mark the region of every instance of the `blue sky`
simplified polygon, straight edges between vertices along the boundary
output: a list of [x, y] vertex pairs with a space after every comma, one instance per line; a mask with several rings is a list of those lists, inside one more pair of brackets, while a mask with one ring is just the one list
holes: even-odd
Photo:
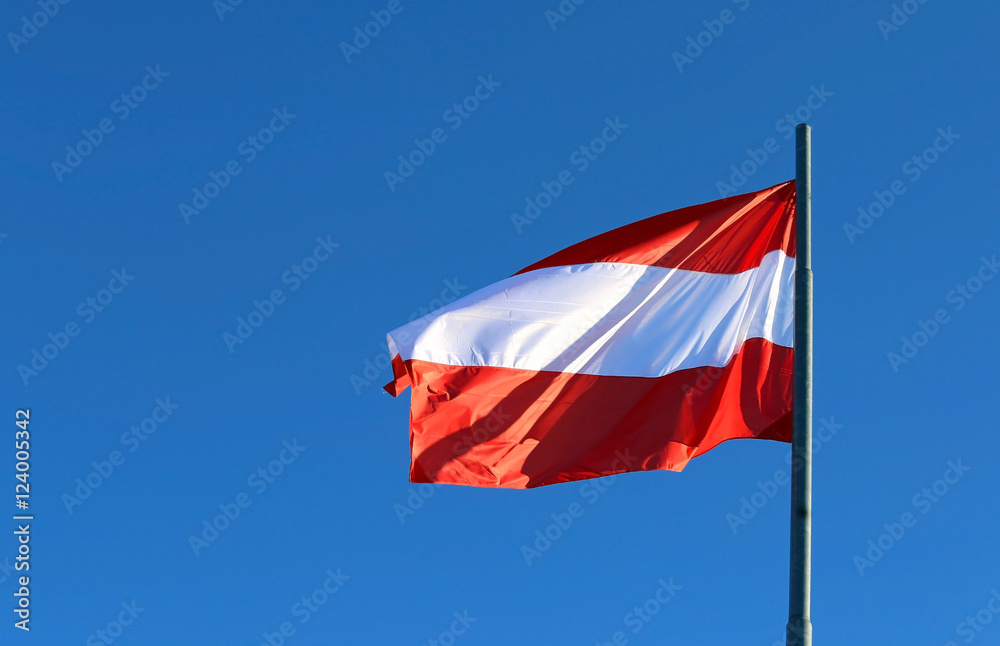
[[[453, 293], [469, 293], [581, 239], [653, 214], [779, 183], [795, 174], [790, 126], [804, 117], [813, 125], [816, 428], [813, 612], [816, 643], [939, 645], [1000, 641], [1000, 555], [996, 548], [1000, 445], [996, 412], [998, 219], [995, 2], [845, 2], [831, 7], [753, 0], [671, 3], [516, 1], [499, 3], [337, 2], [314, 6], [259, 2], [89, 3], [16, 0], [1, 11], [3, 208], [0, 251], [6, 314], [0, 323], [7, 501], [0, 550], [0, 592], [12, 609], [16, 599], [15, 410], [30, 407], [30, 635], [5, 612], [4, 644], [580, 644], [735, 643], [768, 646], [782, 639], [787, 613], [788, 500], [786, 444], [746, 441], [726, 443], [677, 473], [655, 472], [520, 492], [408, 484], [407, 399], [386, 396], [384, 334]], [[574, 181], [526, 224], [525, 205], [565, 171]], [[581, 153], [607, 125], [622, 123], [620, 134], [591, 159]]]

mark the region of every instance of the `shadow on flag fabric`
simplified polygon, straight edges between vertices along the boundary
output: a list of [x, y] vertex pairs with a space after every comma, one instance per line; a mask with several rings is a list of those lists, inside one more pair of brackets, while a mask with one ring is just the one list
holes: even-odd
[[657, 215], [585, 240], [387, 334], [395, 379], [384, 388], [395, 397], [411, 385], [410, 481], [491, 487], [528, 488], [647, 469], [681, 471], [689, 460], [732, 438], [753, 438], [792, 441], [793, 337], [795, 246], [795, 182], [789, 181], [770, 188]]

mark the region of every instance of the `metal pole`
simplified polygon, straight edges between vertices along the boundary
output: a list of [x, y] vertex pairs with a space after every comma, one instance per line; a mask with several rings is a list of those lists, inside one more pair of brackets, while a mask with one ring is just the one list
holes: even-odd
[[811, 557], [812, 420], [812, 355], [813, 285], [811, 266], [811, 131], [807, 124], [801, 123], [796, 126], [796, 255], [794, 332], [793, 463], [791, 505], [791, 526], [789, 620], [786, 629], [786, 646], [812, 646], [812, 627], [810, 619]]

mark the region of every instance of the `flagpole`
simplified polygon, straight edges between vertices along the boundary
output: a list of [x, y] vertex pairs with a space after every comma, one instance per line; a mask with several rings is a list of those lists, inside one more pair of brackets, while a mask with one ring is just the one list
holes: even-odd
[[811, 266], [811, 129], [806, 123], [799, 123], [796, 128], [796, 251], [794, 318], [793, 470], [792, 477], [789, 611], [789, 619], [786, 629], [786, 646], [812, 646], [812, 627], [810, 619], [811, 559], [812, 420], [812, 364], [813, 280]]

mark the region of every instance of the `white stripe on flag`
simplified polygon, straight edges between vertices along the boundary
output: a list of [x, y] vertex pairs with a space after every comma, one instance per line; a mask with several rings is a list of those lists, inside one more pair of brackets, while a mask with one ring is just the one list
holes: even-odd
[[748, 338], [760, 338], [791, 348], [793, 335], [794, 260], [779, 250], [766, 254], [759, 267], [736, 274], [717, 274], [622, 263], [600, 263], [545, 268], [510, 277], [466, 296], [389, 334], [390, 351], [405, 360], [411, 359], [457, 366], [489, 366], [613, 376], [658, 377], [686, 368], [727, 365]]

